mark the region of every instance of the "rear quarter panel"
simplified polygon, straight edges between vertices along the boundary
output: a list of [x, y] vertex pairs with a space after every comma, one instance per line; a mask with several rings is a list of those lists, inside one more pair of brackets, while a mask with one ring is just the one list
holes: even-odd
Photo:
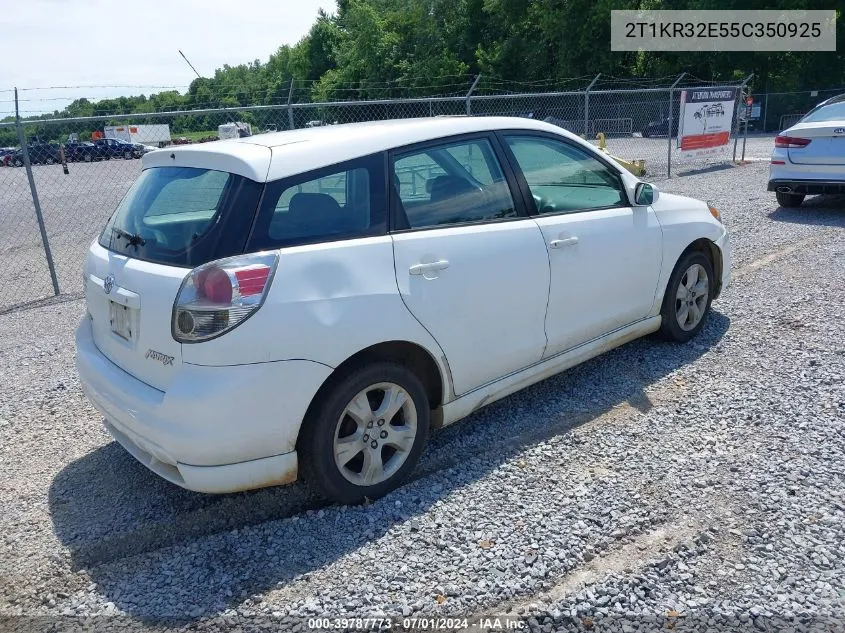
[[219, 338], [200, 343], [183, 345], [183, 362], [199, 365], [230, 365], [304, 359], [336, 367], [356, 353], [375, 344], [394, 340], [414, 343], [426, 349], [438, 365], [446, 383], [448, 377], [442, 351], [431, 336], [408, 311], [399, 294], [394, 271], [392, 238], [381, 236], [285, 248], [281, 250], [279, 263], [265, 304], [245, 322]]

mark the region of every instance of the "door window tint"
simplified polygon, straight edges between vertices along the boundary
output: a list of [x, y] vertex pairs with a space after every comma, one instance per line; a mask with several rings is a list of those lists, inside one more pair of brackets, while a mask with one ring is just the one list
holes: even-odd
[[540, 137], [507, 136], [507, 141], [525, 178], [540, 213], [561, 213], [628, 205], [619, 176], [597, 159], [591, 156], [584, 150], [566, 143]]
[[397, 156], [393, 164], [393, 183], [400, 201], [398, 228], [417, 228], [503, 219], [518, 215], [505, 177], [488, 140], [483, 139], [440, 145]]

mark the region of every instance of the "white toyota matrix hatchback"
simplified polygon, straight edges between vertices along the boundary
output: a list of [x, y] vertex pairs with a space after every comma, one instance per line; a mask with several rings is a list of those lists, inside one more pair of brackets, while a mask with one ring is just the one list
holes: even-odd
[[191, 490], [221, 493], [292, 482], [300, 475], [321, 494], [347, 504], [383, 495], [406, 479], [423, 451], [430, 429], [451, 424], [487, 404], [628, 341], [656, 331], [680, 343], [696, 335], [730, 276], [730, 244], [717, 210], [698, 200], [657, 192], [575, 136], [553, 125], [520, 118], [449, 117], [320, 127], [156, 151], [143, 156], [143, 172], [91, 246], [83, 273], [88, 310], [77, 331], [77, 367], [85, 393], [104, 416], [108, 431], [129, 453], [162, 477]]

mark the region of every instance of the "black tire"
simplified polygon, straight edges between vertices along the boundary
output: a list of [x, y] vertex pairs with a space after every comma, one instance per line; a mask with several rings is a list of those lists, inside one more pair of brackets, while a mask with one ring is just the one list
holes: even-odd
[[24, 163], [23, 162], [21, 159], [16, 159], [18, 158], [14, 159], [12, 163], [14, 167], [22, 167]]
[[55, 164], [55, 160], [51, 157], [47, 157], [45, 160], [45, 164], [47, 165], [51, 165]]
[[799, 207], [802, 203], [805, 197], [805, 194], [800, 194], [781, 192], [776, 192], [776, 198], [779, 205], [786, 208]]
[[[681, 257], [674, 269], [667, 285], [661, 310], [662, 323], [659, 333], [662, 338], [666, 340], [682, 343], [686, 342], [695, 337], [705, 324], [709, 315], [711, 305], [715, 290], [715, 280], [711, 258], [701, 251], [690, 251]], [[692, 328], [686, 329], [679, 323], [678, 310], [682, 308], [683, 300], [678, 299], [679, 286], [687, 280], [687, 271], [697, 263], [706, 273], [707, 283], [706, 302], [696, 302], [696, 309], [704, 311], [699, 321]]]
[[127, 151], [124, 152], [123, 157], [126, 160], [132, 160], [133, 158], [133, 154], [132, 152], [127, 150]]
[[[399, 364], [388, 362], [377, 362], [357, 368], [334, 380], [312, 405], [304, 420], [297, 445], [299, 456], [300, 473], [307, 484], [316, 492], [333, 501], [345, 504], [353, 504], [383, 496], [399, 486], [413, 470], [427, 442], [430, 423], [430, 409], [422, 382], [413, 372]], [[409, 395], [416, 414], [416, 435], [405, 459], [396, 471], [384, 481], [371, 486], [357, 485], [345, 477], [335, 460], [334, 445], [336, 434], [347, 424], [355, 421], [349, 416], [341, 417], [349, 404], [364, 390], [379, 383], [392, 383], [399, 386]], [[378, 449], [381, 456], [396, 449], [383, 445]], [[359, 455], [363, 458], [363, 449], [348, 464], [355, 462]], [[405, 415], [404, 411], [395, 415], [394, 421]]]

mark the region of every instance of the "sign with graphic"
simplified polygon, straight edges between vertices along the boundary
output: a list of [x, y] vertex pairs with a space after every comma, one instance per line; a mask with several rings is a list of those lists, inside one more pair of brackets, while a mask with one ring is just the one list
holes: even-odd
[[678, 134], [678, 145], [683, 156], [696, 157], [712, 155], [724, 150], [729, 143], [737, 94], [735, 88], [684, 89], [681, 94], [680, 124]]

